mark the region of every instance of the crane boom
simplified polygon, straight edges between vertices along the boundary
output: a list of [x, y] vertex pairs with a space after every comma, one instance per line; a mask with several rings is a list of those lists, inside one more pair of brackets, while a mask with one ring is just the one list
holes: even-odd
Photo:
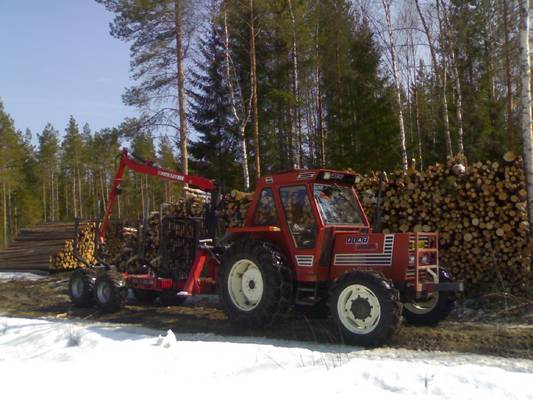
[[99, 243], [103, 243], [105, 234], [109, 221], [124, 174], [127, 168], [140, 173], [157, 177], [167, 180], [194, 186], [205, 191], [212, 191], [215, 186], [214, 181], [200, 176], [188, 175], [157, 166], [151, 161], [143, 159], [132, 153], [128, 153], [127, 149], [123, 147], [120, 159], [120, 163], [115, 176], [111, 190], [109, 194], [108, 203], [98, 234], [98, 239]]

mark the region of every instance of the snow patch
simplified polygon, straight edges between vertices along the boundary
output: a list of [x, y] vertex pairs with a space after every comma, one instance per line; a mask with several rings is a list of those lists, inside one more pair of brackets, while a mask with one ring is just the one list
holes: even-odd
[[0, 281], [11, 281], [15, 280], [34, 281], [45, 278], [47, 276], [34, 273], [26, 272], [11, 272], [1, 271], [0, 274]]
[[[368, 350], [340, 345], [317, 344], [260, 338], [225, 337], [211, 334], [176, 334], [170, 329], [165, 333], [147, 329], [121, 325], [13, 318], [0, 319], [0, 387], [3, 398], [36, 398], [71, 399], [74, 393], [77, 400], [94, 399], [95, 393], [105, 393], [106, 398], [144, 399], [166, 397], [177, 387], [181, 397], [220, 398], [253, 396], [255, 400], [281, 398], [304, 398], [351, 399], [362, 397], [380, 399], [503, 399], [508, 400], [533, 399], [533, 361], [451, 353], [414, 351], [384, 348]], [[97, 375], [97, 380], [86, 380]]]
[[157, 345], [165, 348], [169, 348], [173, 346], [176, 342], [176, 337], [172, 330], [168, 329], [166, 336], [159, 335], [156, 343]]

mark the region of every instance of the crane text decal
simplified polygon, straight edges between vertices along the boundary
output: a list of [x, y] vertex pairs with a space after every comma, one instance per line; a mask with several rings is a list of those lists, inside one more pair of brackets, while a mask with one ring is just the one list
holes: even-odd
[[158, 171], [158, 175], [169, 179], [180, 181], [184, 181], [184, 176], [170, 172], [159, 170]]

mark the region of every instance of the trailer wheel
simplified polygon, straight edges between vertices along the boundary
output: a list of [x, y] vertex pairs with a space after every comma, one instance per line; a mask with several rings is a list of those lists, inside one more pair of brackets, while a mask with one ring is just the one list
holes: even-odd
[[329, 301], [330, 315], [345, 342], [353, 345], [370, 346], [382, 345], [395, 333], [399, 325], [401, 312], [401, 304], [399, 300], [399, 292], [393, 287], [392, 283], [381, 276], [363, 272], [355, 271], [346, 274], [337, 281], [332, 288]]
[[69, 281], [69, 296], [74, 306], [81, 307], [90, 307], [94, 305], [93, 289], [94, 291], [95, 273], [91, 270], [79, 269], [71, 273]]
[[133, 289], [132, 291], [136, 300], [140, 303], [150, 304], [154, 302], [160, 294], [157, 291], [140, 289]]
[[[443, 320], [448, 316], [455, 306], [456, 296], [455, 292], [444, 291], [433, 293], [427, 300], [414, 302], [404, 303], [403, 312], [403, 316], [408, 323], [412, 325], [427, 326], [436, 326], [439, 322]], [[444, 282], [451, 281], [452, 279], [451, 275], [442, 268], [439, 269], [439, 281]]]
[[248, 327], [263, 327], [276, 322], [286, 316], [289, 310], [292, 300], [293, 287], [291, 270], [285, 257], [279, 250], [269, 243], [260, 241], [250, 241], [244, 240], [235, 243], [225, 254], [219, 274], [219, 290], [223, 307], [231, 322]]
[[120, 310], [125, 305], [128, 291], [125, 281], [120, 273], [109, 271], [105, 271], [97, 276], [94, 289], [94, 298], [96, 307], [104, 312], [114, 312]]

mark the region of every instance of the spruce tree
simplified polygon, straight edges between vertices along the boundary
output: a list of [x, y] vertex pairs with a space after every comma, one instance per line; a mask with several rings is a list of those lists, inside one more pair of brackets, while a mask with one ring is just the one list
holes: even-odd
[[199, 48], [199, 57], [194, 61], [196, 69], [192, 74], [192, 83], [193, 89], [190, 93], [191, 124], [198, 133], [198, 139], [191, 144], [191, 153], [193, 157], [192, 167], [201, 174], [214, 179], [226, 187], [239, 187], [239, 165], [236, 161], [235, 155], [238, 149], [236, 131], [232, 116], [231, 105], [226, 82], [223, 27], [219, 24], [213, 12], [206, 37], [200, 39]]

